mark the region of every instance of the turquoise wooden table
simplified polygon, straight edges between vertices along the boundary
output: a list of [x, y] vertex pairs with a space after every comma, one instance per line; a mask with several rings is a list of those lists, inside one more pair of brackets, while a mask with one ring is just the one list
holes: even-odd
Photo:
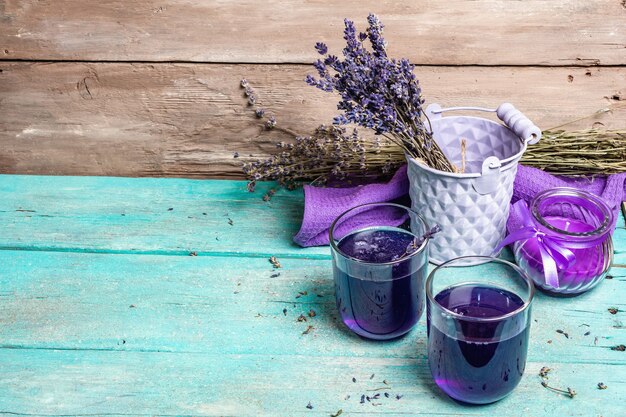
[[[303, 208], [302, 193], [279, 190], [269, 203], [260, 198], [271, 184], [261, 184], [256, 194], [246, 192], [245, 182], [80, 177], [0, 176], [0, 415], [56, 415], [331, 416], [419, 415], [424, 416], [624, 416], [626, 400], [626, 303], [626, 232], [622, 218], [615, 234], [615, 264], [608, 278], [592, 292], [573, 298], [552, 298], [539, 293], [534, 306], [529, 361], [522, 382], [508, 398], [488, 406], [462, 406], [444, 396], [433, 383], [427, 366], [425, 320], [403, 339], [385, 343], [365, 341], [347, 331], [338, 319], [334, 302], [329, 248], [300, 249], [290, 242], [298, 228]], [[577, 394], [572, 398], [542, 387], [539, 372], [544, 365], [550, 368], [548, 384], [559, 389], [573, 388]], [[282, 268], [274, 268], [268, 259], [275, 255]]]

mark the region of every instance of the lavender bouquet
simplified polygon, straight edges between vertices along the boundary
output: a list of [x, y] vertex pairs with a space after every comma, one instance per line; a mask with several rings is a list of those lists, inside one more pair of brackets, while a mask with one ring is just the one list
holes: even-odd
[[[305, 78], [307, 83], [327, 92], [337, 91], [341, 97], [337, 107], [344, 113], [334, 118], [334, 123], [340, 125], [352, 123], [374, 130], [376, 134], [381, 135], [397, 145], [408, 155], [420, 160], [434, 169], [454, 173], [455, 168], [446, 157], [432, 137], [431, 133], [422, 120], [424, 101], [421, 96], [421, 88], [413, 72], [414, 66], [406, 59], [390, 59], [387, 54], [385, 41], [382, 36], [383, 26], [377, 16], [370, 14], [368, 18], [369, 26], [365, 32], [357, 33], [353, 22], [345, 18], [344, 38], [347, 46], [343, 49], [344, 60], [328, 53], [327, 45], [318, 42], [314, 47], [325, 58], [316, 60], [314, 64], [320, 78], [309, 75]], [[368, 38], [371, 45], [371, 51], [367, 49], [364, 43]]]
[[291, 189], [305, 181], [312, 181], [319, 185], [350, 185], [361, 182], [371, 182], [388, 177], [405, 162], [402, 150], [396, 145], [384, 140], [368, 140], [359, 135], [356, 129], [349, 133], [344, 126], [333, 126], [319, 125], [311, 135], [305, 136], [295, 135], [294, 143], [278, 142], [276, 145], [280, 152], [262, 160], [254, 160], [243, 164], [242, 169], [249, 181], [249, 189], [253, 189], [256, 181], [263, 180], [277, 180], [280, 185]]
[[[328, 53], [327, 45], [316, 43], [316, 50], [325, 57], [314, 64], [320, 77], [307, 76], [308, 83], [328, 92], [338, 91], [342, 97], [338, 107], [344, 113], [335, 118], [335, 126], [322, 125], [309, 135], [300, 135], [276, 124], [276, 118], [260, 107], [257, 95], [245, 79], [241, 83], [249, 107], [259, 119], [268, 118], [263, 129], [281, 131], [295, 137], [293, 143], [278, 143], [279, 153], [265, 159], [253, 159], [243, 164], [243, 172], [249, 180], [249, 189], [253, 190], [257, 180], [278, 180], [280, 185], [293, 188], [304, 182], [313, 181], [318, 185], [348, 183], [356, 178], [372, 182], [386, 178], [405, 162], [405, 154], [418, 158], [441, 171], [463, 172], [463, 166], [456, 167], [450, 163], [433, 140], [429, 129], [421, 120], [423, 102], [419, 85], [412, 71], [414, 67], [406, 60], [395, 61], [388, 59], [382, 34], [382, 25], [376, 16], [369, 15], [369, 29], [357, 36], [353, 22], [346, 19], [344, 61]], [[572, 175], [626, 172], [626, 130], [604, 130], [564, 131], [554, 128], [543, 132], [543, 139], [524, 153], [522, 163], [556, 174]], [[356, 129], [349, 131], [342, 125], [352, 122], [372, 129], [380, 135], [375, 140], [361, 135]], [[363, 44], [369, 37], [372, 48], [371, 53]], [[589, 116], [610, 112], [609, 107]]]

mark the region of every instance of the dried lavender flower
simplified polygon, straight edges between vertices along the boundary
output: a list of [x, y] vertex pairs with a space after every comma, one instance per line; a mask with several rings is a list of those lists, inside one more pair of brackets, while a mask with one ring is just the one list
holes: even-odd
[[[274, 179], [292, 190], [299, 182], [313, 181], [317, 184], [327, 184], [329, 180], [347, 178], [358, 176], [370, 181], [385, 178], [406, 162], [403, 149], [394, 142], [379, 136], [372, 138], [360, 136], [356, 129], [350, 133], [342, 126], [330, 126], [320, 125], [311, 136], [300, 137], [293, 145], [280, 142], [275, 145], [284, 152], [262, 161], [258, 160], [246, 163], [243, 170], [249, 180]], [[566, 174], [581, 173], [599, 174], [601, 169], [614, 170], [610, 172], [626, 172], [626, 159], [618, 161], [614, 158], [622, 158], [626, 149], [626, 132], [618, 131], [584, 131], [568, 132], [569, 143], [562, 138], [559, 133], [545, 131], [543, 140], [529, 149], [523, 158], [522, 163], [536, 162], [536, 166], [549, 172], [562, 173], [557, 169], [562, 165], [544, 165], [551, 161], [558, 161], [559, 155], [568, 154], [567, 164], [573, 172], [561, 172]], [[612, 140], [611, 146], [622, 151], [610, 153], [601, 152], [606, 161], [600, 161], [593, 151], [588, 157], [582, 157], [587, 148], [601, 149]]]
[[[252, 160], [243, 164], [243, 170], [249, 181], [247, 187], [250, 192], [254, 191], [257, 180], [278, 180], [279, 184], [290, 190], [295, 189], [301, 182], [308, 181], [321, 185], [337, 180], [343, 180], [349, 183], [357, 176], [363, 182], [385, 178], [405, 163], [405, 149], [388, 135], [364, 138], [354, 129], [350, 135], [344, 127], [320, 125], [311, 136], [299, 136], [287, 129], [279, 128], [284, 132], [294, 136], [295, 143], [280, 142], [275, 145], [283, 152], [263, 160]], [[626, 130], [601, 130], [591, 129], [579, 131], [548, 130], [543, 132], [543, 140], [525, 152], [522, 163], [537, 167], [550, 172], [567, 175], [618, 173], [626, 171]], [[373, 33], [379, 54], [384, 53], [385, 43], [377, 35], [381, 30], [375, 20]], [[341, 64], [336, 56], [327, 55], [322, 62], [324, 66], [317, 64], [319, 70]], [[247, 94], [255, 94], [246, 79], [241, 79], [241, 86]], [[272, 116], [264, 125], [269, 131], [276, 126], [276, 119]], [[252, 106], [258, 118], [265, 117], [265, 110]], [[367, 40], [368, 33], [359, 35], [359, 41]], [[620, 344], [615, 350], [622, 348]]]
[[381, 170], [383, 166], [389, 167], [388, 172], [394, 171], [405, 162], [403, 151], [395, 144], [385, 139], [380, 139], [375, 143], [371, 140], [360, 136], [356, 129], [348, 132], [345, 127], [320, 125], [311, 136], [300, 136], [295, 138], [295, 143], [278, 142], [276, 146], [281, 152], [264, 160], [255, 160], [244, 164], [243, 171], [249, 180], [277, 180], [282, 185], [291, 188], [302, 181], [314, 181], [318, 184], [328, 184], [329, 180], [342, 180], [358, 178], [365, 182], [381, 178]]
[[315, 45], [315, 49], [317, 50], [319, 54], [323, 55], [327, 54], [328, 50], [326, 45], [324, 43], [318, 42]]
[[[434, 140], [422, 120], [423, 115], [421, 89], [413, 72], [414, 66], [406, 59], [391, 59], [387, 56], [386, 43], [382, 35], [383, 25], [375, 15], [369, 14], [368, 19], [369, 28], [357, 37], [354, 22], [345, 19], [344, 39], [346, 43], [343, 53], [344, 59], [340, 60], [335, 55], [327, 55], [327, 46], [321, 43], [316, 43], [316, 49], [325, 59], [315, 61], [314, 66], [320, 78], [308, 74], [305, 80], [308, 84], [328, 92], [336, 91], [342, 96], [337, 106], [343, 113], [335, 117], [334, 123], [340, 125], [352, 123], [374, 130], [376, 134], [382, 135], [395, 142], [410, 156], [421, 159], [433, 168], [453, 173], [453, 167]], [[367, 49], [364, 42], [368, 38], [370, 42], [371, 51]]]
[[435, 224], [430, 230], [425, 233], [417, 240], [415, 244], [416, 248], [418, 248], [423, 244], [426, 239], [430, 239], [431, 238], [442, 230], [440, 225], [439, 224]]
[[270, 116], [270, 117], [267, 121], [265, 125], [267, 129], [273, 129], [276, 125], [276, 120], [274, 116]]

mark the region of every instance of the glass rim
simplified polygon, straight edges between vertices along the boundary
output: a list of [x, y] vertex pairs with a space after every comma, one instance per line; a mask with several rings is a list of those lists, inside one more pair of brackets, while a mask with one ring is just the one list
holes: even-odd
[[[430, 237], [426, 237], [422, 245], [412, 252], [392, 261], [384, 262], [369, 262], [347, 255], [338, 247], [333, 235], [333, 232], [339, 221], [345, 216], [352, 211], [366, 207], [385, 206], [394, 207], [405, 210], [415, 215], [424, 228], [424, 233], [428, 232], [428, 225], [421, 215], [413, 210], [409, 207], [400, 204], [384, 202], [377, 203], [368, 203], [355, 206], [345, 211], [336, 218], [332, 223], [329, 229], [329, 239], [331, 248], [340, 255], [345, 258], [363, 265], [380, 266], [387, 266], [394, 265], [412, 258], [424, 251], [430, 241]], [[416, 238], [421, 238], [411, 231], [406, 231], [412, 234]], [[366, 230], [369, 226], [355, 231]]]
[[[438, 266], [431, 271], [425, 282], [425, 290], [427, 298], [430, 302], [436, 305], [455, 319], [472, 322], [498, 322], [520, 314], [529, 308], [534, 298], [535, 292], [535, 287], [531, 278], [518, 266], [508, 261], [502, 259], [486, 256], [464, 256], [451, 259]], [[482, 259], [485, 261], [471, 266], [475, 266], [490, 263], [498, 263], [507, 266], [519, 274], [527, 284], [528, 290], [528, 297], [519, 297], [523, 300], [523, 305], [508, 313], [497, 316], [484, 318], [478, 317], [465, 316], [455, 312], [441, 305], [435, 298], [432, 291], [432, 283], [436, 272], [441, 269], [455, 267], [450, 265], [461, 260], [471, 259]], [[473, 281], [465, 281], [458, 284], [465, 284], [478, 283]], [[468, 266], [458, 265], [463, 268]]]
[[[530, 207], [532, 215], [542, 226], [549, 230], [569, 237], [583, 239], [605, 234], [611, 230], [611, 226], [613, 222], [613, 213], [603, 200], [588, 192], [570, 187], [555, 187], [543, 191], [539, 193], [531, 200]], [[548, 222], [539, 211], [539, 205], [551, 197], [556, 197], [560, 195], [564, 196], [587, 200], [604, 216], [599, 226], [590, 231], [584, 232], [571, 232], [555, 226]]]

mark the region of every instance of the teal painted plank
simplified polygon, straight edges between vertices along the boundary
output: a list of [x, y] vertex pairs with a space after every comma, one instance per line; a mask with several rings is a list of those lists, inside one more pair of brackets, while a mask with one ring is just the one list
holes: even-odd
[[[616, 229], [613, 235], [614, 251], [614, 260], [613, 264], [618, 266], [626, 272], [626, 230], [624, 227], [620, 226], [616, 228]], [[625, 219], [621, 218], [617, 223], [621, 223]]]
[[[237, 355], [78, 351], [45, 351], [0, 349], [0, 413], [24, 415], [134, 415], [263, 416], [328, 416], [342, 408], [344, 416], [478, 416], [614, 416], [622, 415], [626, 397], [625, 366], [569, 364], [529, 362], [519, 387], [509, 396], [494, 404], [480, 407], [460, 406], [440, 392], [431, 379], [427, 363], [423, 358], [355, 358], [329, 356]], [[572, 387], [578, 394], [572, 399], [549, 391], [540, 385], [539, 369], [543, 366], [552, 367], [549, 383], [558, 388]], [[360, 405], [360, 395], [373, 396], [378, 392], [381, 398]], [[605, 390], [597, 389], [599, 381], [609, 387]], [[388, 386], [389, 390], [367, 391]], [[390, 398], [384, 397], [384, 392], [390, 392]], [[305, 408], [310, 403], [313, 410]]]
[[[246, 192], [246, 181], [200, 180], [143, 178], [21, 176], [1, 175], [0, 180], [0, 221], [3, 227], [0, 237], [0, 248], [21, 248], [19, 249], [186, 255], [193, 250], [200, 255], [225, 254], [255, 256], [278, 255], [329, 259], [329, 249], [325, 247], [301, 249], [291, 241], [300, 226], [303, 209], [302, 190], [290, 192], [281, 188], [269, 203], [262, 200], [263, 194], [275, 184], [260, 182], [255, 193]], [[616, 252], [615, 264], [626, 265], [626, 231], [622, 218], [614, 236]]]
[[[612, 278], [587, 295], [560, 300], [540, 294], [534, 307], [528, 370], [518, 391], [504, 401], [488, 407], [461, 407], [444, 397], [432, 383], [426, 366], [424, 319], [406, 338], [386, 343], [370, 343], [351, 334], [338, 321], [334, 304], [328, 248], [301, 249], [290, 242], [300, 223], [303, 194], [281, 191], [268, 203], [259, 199], [270, 184], [262, 184], [259, 194], [246, 193], [245, 182], [150, 179], [0, 176], [0, 220], [4, 224], [0, 247], [0, 333], [0, 413], [88, 415], [328, 415], [342, 408], [345, 415], [617, 415], [624, 398], [626, 353], [610, 350], [611, 345], [624, 344], [624, 324], [626, 268], [616, 267], [610, 271]], [[357, 403], [373, 373], [389, 381], [404, 398], [375, 406]], [[556, 369], [550, 381], [559, 387], [572, 386], [579, 394], [573, 401], [543, 389], [536, 374], [542, 365]], [[621, 225], [615, 233], [616, 265], [626, 264], [626, 231]], [[277, 254], [284, 268], [274, 271], [266, 257]], [[312, 309], [318, 314], [304, 323], [295, 319]], [[610, 386], [605, 392], [596, 389], [598, 381]], [[612, 316], [606, 308], [618, 307], [621, 311]], [[302, 334], [309, 324], [315, 327], [309, 335]], [[568, 332], [569, 338], [555, 332], [559, 329]], [[315, 407], [312, 411], [305, 408], [309, 400]], [[12, 247], [36, 251], [6, 250]], [[193, 250], [201, 256], [186, 256]], [[71, 253], [85, 251], [103, 254]]]
[[[0, 346], [12, 348], [187, 352], [215, 354], [260, 354], [321, 356], [425, 358], [425, 317], [406, 338], [386, 343], [372, 343], [353, 335], [338, 321], [334, 298], [330, 260], [279, 259], [284, 268], [274, 270], [267, 259], [219, 257], [183, 257], [136, 255], [114, 255], [13, 251], [0, 251]], [[624, 364], [626, 353], [609, 350], [612, 345], [626, 344], [626, 278], [617, 277], [604, 282], [593, 291], [575, 298], [553, 298], [539, 293], [532, 311], [534, 319], [531, 336], [531, 357], [538, 361]], [[620, 308], [614, 316], [606, 310], [610, 307]], [[310, 325], [315, 327], [309, 335], [301, 334]], [[557, 329], [568, 332], [569, 339], [557, 333]], [[296, 321], [301, 314], [307, 316], [306, 322]], [[312, 308], [316, 317], [307, 317]]]
[[194, 250], [201, 254], [226, 253], [234, 254], [329, 257], [328, 247], [303, 250], [292, 242], [292, 237], [299, 229], [302, 219], [303, 205], [302, 190], [290, 192], [281, 188], [269, 203], [262, 200], [264, 193], [272, 187], [272, 183], [259, 184], [255, 193], [246, 192], [246, 181], [139, 178], [21, 176], [1, 175], [0, 180], [0, 223], [4, 226], [0, 235], [0, 248], [19, 248], [41, 250], [97, 251], [127, 253], [148, 253], [185, 255]]

